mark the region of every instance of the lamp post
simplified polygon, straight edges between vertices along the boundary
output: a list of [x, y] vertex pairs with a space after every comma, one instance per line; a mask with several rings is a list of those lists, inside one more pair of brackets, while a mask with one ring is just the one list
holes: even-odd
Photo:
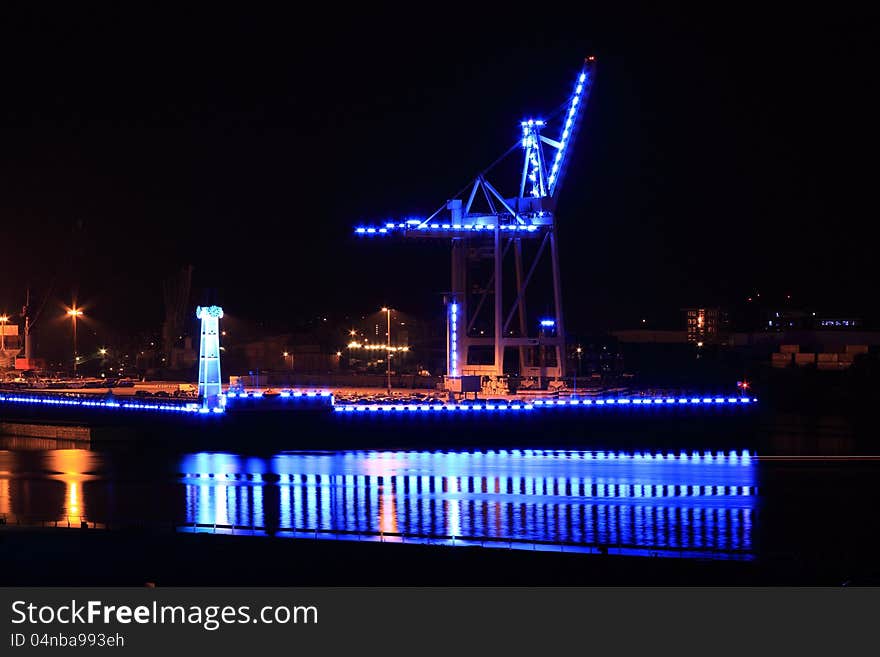
[[[98, 353], [101, 359], [100, 366], [101, 370], [100, 374], [102, 378], [106, 378], [106, 373], [105, 371], [107, 363], [108, 350], [105, 346], [98, 349]], [[107, 391], [111, 394], [112, 394], [112, 391]]]
[[83, 311], [74, 307], [67, 311], [67, 315], [72, 318], [73, 326], [73, 348], [74, 354], [73, 369], [74, 377], [76, 377], [78, 356], [77, 351], [77, 318], [83, 315]]
[[5, 340], [6, 326], [10, 318], [6, 315], [0, 315], [0, 351], [5, 351]]
[[576, 350], [578, 362], [575, 372], [574, 377], [574, 394], [576, 397], [577, 391], [577, 377], [579, 373], [581, 364], [581, 360], [582, 350], [581, 346], [577, 346]]
[[383, 307], [381, 310], [387, 314], [387, 350], [386, 361], [387, 383], [387, 390], [389, 397], [391, 394], [391, 368], [390, 364], [391, 352], [391, 336], [390, 331], [391, 315], [391, 311], [390, 307]]
[[[348, 352], [347, 359], [347, 368], [350, 373], [353, 369], [352, 364], [352, 358], [351, 354], [352, 344], [353, 340], [350, 340], [347, 347]], [[349, 336], [354, 339], [357, 335], [357, 330], [353, 328], [349, 330]]]

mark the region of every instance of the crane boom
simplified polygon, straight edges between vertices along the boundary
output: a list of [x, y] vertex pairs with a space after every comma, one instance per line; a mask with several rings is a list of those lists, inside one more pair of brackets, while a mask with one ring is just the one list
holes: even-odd
[[566, 171], [567, 155], [571, 152], [578, 130], [583, 113], [583, 109], [589, 97], [594, 75], [595, 59], [592, 55], [585, 59], [584, 65], [577, 77], [573, 92], [569, 100], [566, 114], [560, 130], [560, 136], [556, 145], [557, 151], [548, 175], [549, 196], [557, 197]]

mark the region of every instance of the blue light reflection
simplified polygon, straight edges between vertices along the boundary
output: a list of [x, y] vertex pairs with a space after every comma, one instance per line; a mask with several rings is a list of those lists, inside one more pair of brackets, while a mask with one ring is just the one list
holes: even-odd
[[537, 450], [490, 450], [481, 452], [373, 452], [281, 453], [269, 459], [245, 458], [227, 454], [197, 454], [185, 456], [180, 464], [185, 492], [187, 522], [254, 527], [282, 535], [316, 531], [319, 537], [392, 535], [400, 540], [433, 537], [467, 543], [502, 542], [573, 546], [611, 546], [625, 553], [748, 559], [752, 556], [754, 512], [758, 493], [753, 455], [748, 451], [687, 452], [679, 450], [649, 452]]

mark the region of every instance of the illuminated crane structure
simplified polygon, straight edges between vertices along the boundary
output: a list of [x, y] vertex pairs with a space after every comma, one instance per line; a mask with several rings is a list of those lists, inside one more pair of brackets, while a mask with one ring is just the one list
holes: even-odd
[[[594, 76], [594, 57], [588, 57], [575, 79], [573, 90], [566, 103], [545, 119], [529, 118], [520, 123], [521, 137], [502, 157], [427, 218], [392, 221], [376, 226], [358, 226], [354, 232], [360, 237], [398, 236], [452, 240], [452, 273], [451, 292], [447, 297], [447, 375], [451, 380], [464, 375], [503, 377], [505, 348], [515, 348], [519, 356], [519, 373], [526, 377], [562, 377], [565, 373], [565, 338], [558, 250], [557, 220], [555, 209]], [[517, 196], [505, 197], [486, 177], [496, 166], [517, 150], [522, 152], [523, 158]], [[544, 312], [539, 316], [529, 315], [527, 300]], [[556, 140], [546, 136], [553, 124], [559, 124]]]

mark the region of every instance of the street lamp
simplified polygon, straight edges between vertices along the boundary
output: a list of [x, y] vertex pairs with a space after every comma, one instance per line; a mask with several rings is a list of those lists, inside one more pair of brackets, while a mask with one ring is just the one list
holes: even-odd
[[391, 316], [391, 311], [390, 307], [383, 307], [381, 310], [387, 314], [387, 351], [386, 360], [387, 382], [387, 390], [389, 397], [391, 394], [391, 368], [390, 364], [391, 350], [391, 336], [390, 332]]
[[[352, 371], [352, 365], [351, 346], [352, 342], [349, 342], [348, 346], [347, 363], [347, 368], [349, 372]], [[357, 335], [357, 330], [353, 328], [349, 330], [349, 335], [354, 339]]]
[[6, 326], [10, 318], [6, 315], [0, 315], [0, 351], [5, 351], [5, 340]]
[[83, 316], [83, 311], [74, 307], [67, 311], [67, 315], [72, 318], [73, 326], [73, 344], [74, 356], [73, 369], [74, 377], [76, 376], [78, 356], [77, 353], [77, 318]]
[[576, 350], [578, 362], [576, 370], [574, 376], [574, 394], [576, 397], [577, 383], [577, 376], [580, 372], [581, 362], [582, 350], [581, 346], [577, 346]]
[[97, 351], [99, 351], [99, 353], [102, 357], [107, 355], [108, 350], [105, 348], [101, 348]]

